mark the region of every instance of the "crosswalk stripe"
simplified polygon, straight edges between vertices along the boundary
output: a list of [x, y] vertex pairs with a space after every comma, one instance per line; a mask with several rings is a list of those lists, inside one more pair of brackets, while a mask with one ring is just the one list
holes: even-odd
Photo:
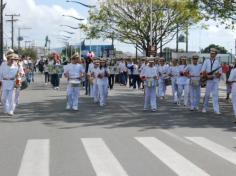
[[185, 176], [210, 176], [206, 172], [201, 169], [185, 158], [167, 145], [162, 142], [159, 140], [153, 137], [136, 137], [135, 139], [139, 142], [152, 153], [170, 168], [178, 175]]
[[108, 147], [106, 145], [102, 138], [83, 138], [81, 139], [87, 154], [92, 164], [97, 176], [128, 176], [128, 175], [119, 162], [115, 157]]
[[202, 147], [217, 155], [230, 162], [236, 165], [236, 152], [233, 151], [212, 141], [207, 139], [203, 137], [186, 137], [186, 138]]
[[28, 140], [24, 153], [21, 164], [18, 174], [18, 176], [49, 176], [49, 155], [50, 151], [49, 146], [49, 140], [47, 139], [40, 139], [36, 140]]

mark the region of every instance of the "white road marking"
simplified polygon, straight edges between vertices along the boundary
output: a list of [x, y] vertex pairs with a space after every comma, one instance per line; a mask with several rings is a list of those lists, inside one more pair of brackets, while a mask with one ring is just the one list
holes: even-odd
[[20, 168], [18, 174], [18, 176], [48, 176], [50, 175], [49, 166], [49, 161], [50, 155], [49, 157], [50, 151], [50, 144], [48, 139], [37, 139], [32, 140], [28, 140], [25, 150], [22, 160]]
[[194, 144], [184, 138], [182, 138], [179, 136], [178, 136], [175, 134], [167, 130], [158, 130], [166, 134], [167, 135], [168, 135], [183, 143], [189, 145], [191, 145]]
[[108, 147], [106, 145], [104, 141], [100, 138], [85, 138], [81, 139], [88, 156], [91, 162], [96, 173], [96, 176], [128, 176], [128, 175], [119, 162], [115, 157]]
[[183, 176], [209, 176], [209, 174], [208, 174], [200, 168], [198, 167], [188, 160], [171, 148], [170, 147], [159, 140], [153, 137], [136, 137], [135, 139], [139, 142], [152, 153], [164, 163], [178, 175]]
[[233, 151], [212, 141], [207, 139], [203, 137], [186, 137], [186, 138], [202, 147], [217, 155], [230, 162], [236, 165], [236, 152]]

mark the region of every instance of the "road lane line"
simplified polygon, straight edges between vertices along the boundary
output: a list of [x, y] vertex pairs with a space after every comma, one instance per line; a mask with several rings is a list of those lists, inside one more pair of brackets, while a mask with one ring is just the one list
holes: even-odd
[[28, 140], [24, 153], [21, 164], [18, 174], [18, 176], [48, 176], [50, 175], [49, 170], [49, 162], [50, 144], [48, 139], [31, 139], [33, 140]]
[[139, 142], [152, 153], [164, 163], [178, 175], [185, 176], [209, 176], [209, 174], [208, 174], [200, 168], [198, 167], [188, 160], [171, 148], [170, 147], [159, 140], [153, 137], [136, 137], [135, 139]]
[[186, 138], [202, 147], [213, 153], [230, 162], [236, 165], [236, 152], [233, 151], [212, 141], [207, 139], [203, 137], [186, 137]]
[[103, 140], [104, 139], [98, 138], [83, 138], [81, 139], [87, 154], [89, 158], [96, 173], [96, 176], [128, 176], [128, 175], [119, 162], [107, 146]]
[[183, 143], [189, 145], [191, 145], [194, 144], [184, 138], [182, 138], [179, 136], [167, 130], [158, 130], [166, 134], [167, 135], [168, 135]]

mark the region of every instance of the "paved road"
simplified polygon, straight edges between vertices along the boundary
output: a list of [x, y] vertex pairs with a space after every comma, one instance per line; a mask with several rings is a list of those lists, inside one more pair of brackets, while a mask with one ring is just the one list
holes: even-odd
[[199, 112], [191, 113], [187, 108], [174, 106], [169, 99], [159, 102], [158, 112], [143, 112], [143, 96], [141, 92], [118, 86], [110, 92], [109, 105], [103, 109], [94, 104], [89, 97], [82, 96], [80, 111], [76, 112], [65, 111], [65, 84], [60, 91], [55, 91], [42, 83], [41, 77], [37, 77], [36, 82], [22, 92], [21, 103], [14, 118], [10, 118], [0, 113], [0, 176], [7, 176], [120, 176], [174, 176], [178, 175], [185, 176], [203, 176], [207, 175], [216, 176], [236, 176], [236, 125], [232, 124], [232, 108], [230, 104], [221, 103], [222, 116], [216, 116], [210, 112], [205, 115]]

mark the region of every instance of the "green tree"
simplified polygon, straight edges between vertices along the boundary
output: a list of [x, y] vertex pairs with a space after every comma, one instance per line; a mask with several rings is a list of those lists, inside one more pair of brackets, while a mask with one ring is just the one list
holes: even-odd
[[[141, 51], [148, 53], [150, 46], [156, 46], [158, 50], [161, 42], [163, 46], [171, 41], [175, 37], [177, 29], [177, 23], [180, 31], [186, 29], [186, 27], [203, 19], [200, 12], [195, 3], [191, 1], [187, 0], [170, 1], [160, 0], [153, 0], [153, 5], [152, 10], [150, 4], [151, 0], [106, 0], [101, 3], [99, 9], [90, 11], [89, 19], [88, 20], [90, 25], [82, 25], [81, 27], [86, 33], [88, 37], [100, 38], [101, 37], [106, 39], [109, 38], [114, 38], [122, 42], [135, 45], [137, 44], [137, 48]], [[151, 40], [151, 35], [152, 37], [152, 43]]]
[[71, 58], [71, 56], [75, 54], [77, 51], [79, 54], [80, 50], [80, 49], [75, 47], [71, 45], [68, 45], [62, 50], [61, 55], [64, 57], [68, 56], [67, 57], [67, 58]]
[[222, 25], [223, 23], [226, 27], [227, 28], [235, 28], [236, 12], [236, 1], [234, 0], [194, 0], [195, 5], [201, 10], [202, 14], [206, 20], [211, 19], [215, 20], [216, 21], [220, 23], [217, 25]]
[[38, 59], [37, 58], [37, 51], [33, 48], [28, 48], [22, 49], [23, 48], [19, 49], [21, 50], [15, 49], [16, 53], [18, 53], [18, 54], [30, 57], [34, 60]]
[[213, 44], [210, 44], [210, 45], [206, 47], [206, 48], [201, 50], [202, 53], [210, 53], [210, 49], [212, 48], [216, 48], [217, 49], [219, 54], [226, 54], [229, 52], [222, 46], [217, 45]]

